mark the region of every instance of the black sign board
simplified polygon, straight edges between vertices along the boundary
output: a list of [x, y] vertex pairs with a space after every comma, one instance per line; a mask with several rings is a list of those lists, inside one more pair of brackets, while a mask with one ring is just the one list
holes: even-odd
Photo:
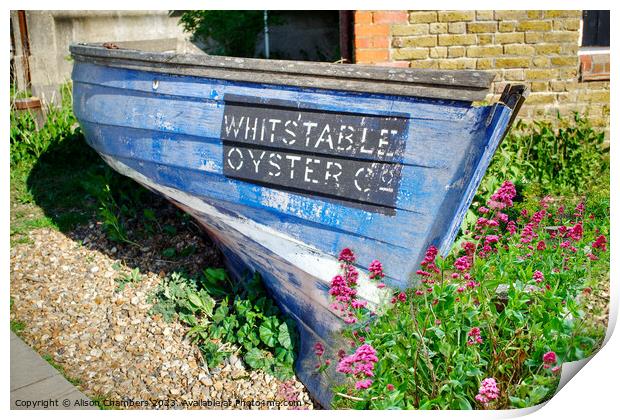
[[374, 206], [394, 208], [401, 177], [402, 161], [409, 120], [404, 116], [385, 116], [318, 110], [288, 101], [264, 100], [226, 95], [221, 137], [224, 145], [223, 152], [224, 172], [226, 176], [267, 185], [273, 188], [303, 192]]

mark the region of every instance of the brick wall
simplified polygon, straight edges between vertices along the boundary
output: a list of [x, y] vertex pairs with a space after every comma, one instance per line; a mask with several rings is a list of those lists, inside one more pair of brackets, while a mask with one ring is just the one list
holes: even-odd
[[[582, 11], [505, 11], [478, 10], [472, 11], [355, 11], [354, 52], [357, 63], [436, 69], [473, 69], [494, 71], [497, 75], [493, 85], [493, 92], [486, 100], [495, 101], [506, 83], [526, 83], [532, 90], [519, 116], [525, 120], [555, 119], [558, 112], [567, 116], [574, 111], [588, 115], [593, 124], [609, 132], [609, 55], [578, 56]], [[600, 71], [591, 76], [595, 64]]]

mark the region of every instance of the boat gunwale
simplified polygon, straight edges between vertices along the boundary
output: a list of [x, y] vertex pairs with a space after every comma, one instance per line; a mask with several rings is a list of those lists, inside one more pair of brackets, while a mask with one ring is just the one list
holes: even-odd
[[387, 67], [350, 64], [341, 64], [247, 58], [143, 51], [126, 48], [107, 48], [99, 44], [71, 44], [70, 51], [75, 60], [109, 66], [180, 75], [200, 76], [226, 80], [289, 86], [405, 96], [411, 96], [470, 102], [484, 100], [489, 92], [495, 73], [473, 70], [437, 70]]

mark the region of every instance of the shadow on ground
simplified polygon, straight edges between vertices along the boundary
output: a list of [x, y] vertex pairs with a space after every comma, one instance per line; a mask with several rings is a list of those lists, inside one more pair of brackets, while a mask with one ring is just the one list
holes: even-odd
[[[221, 255], [213, 243], [199, 226], [189, 217], [160, 196], [146, 189], [134, 181], [111, 170], [92, 148], [87, 145], [80, 131], [76, 129], [76, 133], [50, 146], [34, 165], [27, 176], [26, 185], [32, 203], [40, 208], [53, 227], [90, 249], [99, 251], [131, 268], [139, 268], [141, 272], [167, 273], [171, 271], [184, 271], [191, 276], [204, 268], [222, 266]], [[121, 241], [112, 241], [100, 210], [102, 197], [112, 199], [123, 231], [133, 244]], [[109, 189], [109, 195], [101, 196], [107, 185]]]

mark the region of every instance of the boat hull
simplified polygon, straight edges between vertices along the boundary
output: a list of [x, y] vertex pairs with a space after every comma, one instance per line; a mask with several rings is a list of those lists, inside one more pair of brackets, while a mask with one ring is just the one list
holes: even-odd
[[[415, 271], [428, 245], [435, 245], [445, 254], [449, 249], [494, 152], [514, 117], [513, 109], [505, 105], [473, 107], [469, 101], [417, 97], [237, 81], [181, 74], [164, 74], [160, 72], [77, 60], [73, 70], [74, 109], [88, 142], [115, 170], [158, 192], [197, 219], [222, 250], [231, 274], [240, 280], [247, 271], [257, 271], [284, 312], [296, 320], [301, 339], [295, 371], [321, 405], [330, 406], [332, 384], [342, 379], [336, 374], [316, 374], [313, 346], [318, 340], [326, 345], [328, 357], [335, 359], [341, 344], [338, 334], [344, 323], [331, 306], [328, 284], [339, 269], [337, 254], [347, 246], [355, 251], [361, 275], [358, 295], [372, 304], [380, 303], [383, 292], [371, 285], [365, 268], [375, 258], [385, 263], [386, 282], [392, 290], [410, 287], [417, 282]], [[307, 131], [293, 132], [294, 120]]]

